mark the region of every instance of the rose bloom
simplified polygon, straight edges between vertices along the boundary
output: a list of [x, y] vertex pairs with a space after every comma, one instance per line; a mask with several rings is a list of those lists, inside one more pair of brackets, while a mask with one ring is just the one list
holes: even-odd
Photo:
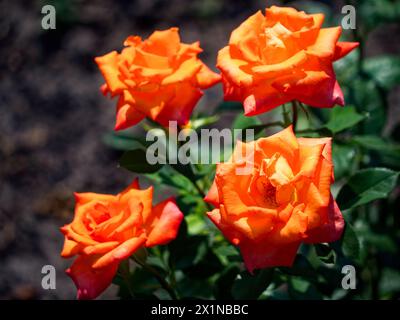
[[139, 36], [129, 36], [124, 43], [125, 48], [120, 53], [113, 51], [101, 57], [94, 58], [106, 82], [102, 87], [102, 91], [105, 95], [110, 92], [112, 97], [118, 96], [116, 122], [115, 129], [119, 130], [135, 125], [146, 117], [167, 127], [169, 121], [177, 121], [180, 126], [187, 123], [194, 107], [203, 94], [201, 90], [208, 88], [220, 81], [220, 76], [209, 69], [197, 56], [202, 50], [197, 42], [190, 44], [181, 43], [177, 27], [162, 31], [156, 31], [147, 39], [143, 41]]
[[[315, 243], [336, 241], [340, 238], [344, 227], [344, 221], [341, 213], [330, 192], [330, 186], [333, 181], [333, 166], [331, 156], [331, 138], [296, 138], [291, 126], [277, 134], [246, 143], [238, 142], [231, 158], [228, 162], [218, 164], [214, 182], [205, 200], [217, 207], [207, 215], [230, 242], [239, 247], [247, 269], [251, 272], [255, 269], [277, 266], [291, 266], [301, 243]], [[251, 169], [247, 172], [237, 173], [247, 165]]]
[[76, 193], [75, 217], [71, 223], [60, 228], [65, 237], [65, 241], [61, 256], [67, 258], [77, 255], [77, 257], [72, 265], [66, 272], [72, 278], [78, 289], [77, 299], [94, 299], [108, 287], [116, 273], [120, 262], [128, 258], [139, 248], [165, 244], [172, 240], [176, 237], [183, 215], [172, 199], [168, 199], [152, 207], [153, 187], [143, 190], [139, 189], [138, 181], [136, 180], [125, 190], [117, 195], [113, 195], [90, 193]]
[[217, 65], [222, 73], [225, 100], [239, 101], [243, 103], [245, 115], [250, 116], [262, 113], [285, 103], [296, 100], [315, 107], [331, 107], [336, 104], [344, 106], [344, 98], [333, 69], [332, 63], [341, 58], [359, 45], [355, 42], [338, 42], [341, 32], [341, 27], [321, 28], [324, 18], [324, 14], [307, 14], [291, 8], [284, 8], [273, 6], [266, 10], [265, 16], [259, 11], [245, 21], [236, 29], [232, 33], [228, 45], [219, 51]]

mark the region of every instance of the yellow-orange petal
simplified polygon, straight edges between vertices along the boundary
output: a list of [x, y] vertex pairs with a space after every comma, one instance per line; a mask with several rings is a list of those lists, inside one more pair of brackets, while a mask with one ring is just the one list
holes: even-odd
[[61, 257], [65, 258], [69, 258], [75, 255], [81, 251], [83, 247], [82, 245], [71, 239], [68, 239], [66, 236], [65, 238], [63, 248], [61, 253]]
[[161, 56], [167, 56], [167, 57], [175, 55], [178, 53], [180, 45], [179, 29], [175, 27], [165, 30], [160, 31], [158, 30], [152, 33], [147, 40], [145, 40], [143, 45], [143, 49], [154, 54]]
[[249, 61], [255, 62], [260, 60], [259, 51], [259, 35], [263, 30], [263, 25], [265, 18], [261, 12], [259, 11], [247, 19], [238, 27], [232, 31], [229, 41], [230, 48], [231, 52], [235, 58], [241, 59]]
[[217, 66], [224, 74], [227, 80], [240, 87], [245, 86], [247, 87], [252, 85], [253, 81], [253, 77], [252, 74], [246, 73], [242, 68], [249, 65], [247, 61], [237, 59], [233, 59], [230, 55], [230, 50], [228, 46], [221, 49], [218, 54], [217, 61]]
[[118, 65], [119, 57], [117, 51], [113, 51], [101, 57], [96, 57], [95, 60], [106, 82], [108, 90], [114, 95], [122, 92], [127, 86], [121, 81], [119, 76]]
[[131, 255], [140, 247], [145, 243], [146, 239], [144, 234], [137, 237], [129, 239], [124, 242], [117, 247], [103, 255], [94, 262], [92, 266], [93, 269], [102, 269], [119, 262], [127, 258]]
[[329, 58], [333, 59], [334, 53], [335, 55], [336, 46], [342, 31], [341, 27], [334, 27], [330, 28], [325, 28], [321, 29], [319, 33], [315, 43], [311, 46], [307, 48], [307, 53], [317, 56], [321, 58]]
[[221, 76], [217, 73], [213, 72], [208, 66], [203, 63], [202, 62], [202, 66], [200, 70], [196, 75], [196, 77], [197, 83], [200, 89], [207, 89], [221, 81]]

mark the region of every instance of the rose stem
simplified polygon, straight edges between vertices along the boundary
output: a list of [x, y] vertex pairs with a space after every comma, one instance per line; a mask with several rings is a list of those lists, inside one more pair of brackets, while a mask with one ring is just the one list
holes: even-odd
[[178, 300], [178, 298], [175, 292], [171, 286], [168, 283], [154, 268], [147, 264], [140, 261], [133, 256], [132, 255], [132, 259], [143, 268], [152, 274], [153, 274], [160, 284], [169, 294], [173, 300]]

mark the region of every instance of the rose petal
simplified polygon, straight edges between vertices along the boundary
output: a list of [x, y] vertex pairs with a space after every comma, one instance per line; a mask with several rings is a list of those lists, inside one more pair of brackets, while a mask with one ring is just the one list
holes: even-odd
[[183, 215], [175, 203], [174, 199], [171, 198], [164, 201], [153, 207], [151, 215], [146, 222], [147, 238], [146, 243], [146, 247], [151, 247], [157, 245], [161, 245], [166, 244], [172, 240], [176, 238]]
[[246, 267], [249, 272], [252, 273], [254, 269], [260, 269], [272, 267], [285, 266], [289, 267], [293, 264], [300, 242], [296, 242], [284, 245], [268, 244], [267, 239], [266, 241], [254, 242], [247, 241], [245, 242], [241, 242], [239, 246]]
[[344, 228], [345, 222], [343, 218], [342, 214], [337, 204], [331, 195], [331, 200], [328, 209], [328, 222], [320, 227], [313, 229], [307, 232], [308, 236], [305, 242], [308, 243], [312, 243], [333, 242], [338, 240], [341, 238]]
[[93, 269], [92, 266], [97, 257], [92, 255], [88, 256], [84, 255], [79, 255], [70, 268], [65, 271], [73, 280], [78, 290], [77, 297], [79, 300], [90, 299], [94, 299], [102, 293], [111, 283], [118, 269], [118, 263], [114, 263], [106, 266], [105, 268], [99, 269]]
[[106, 253], [100, 257], [93, 263], [92, 268], [95, 269], [101, 269], [119, 262], [127, 258], [131, 255], [141, 246], [145, 243], [146, 239], [143, 234], [138, 237], [129, 239], [124, 242], [117, 247]]
[[358, 42], [339, 42], [337, 43], [336, 44], [335, 51], [333, 59], [335, 61], [340, 59], [345, 56], [360, 45], [359, 44]]

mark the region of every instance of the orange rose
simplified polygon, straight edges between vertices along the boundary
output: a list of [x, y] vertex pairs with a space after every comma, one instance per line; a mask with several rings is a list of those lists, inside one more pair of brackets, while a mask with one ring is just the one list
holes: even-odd
[[166, 200], [153, 207], [152, 202], [153, 187], [143, 190], [139, 189], [138, 181], [136, 180], [125, 190], [116, 196], [104, 194], [86, 193], [75, 194], [76, 200], [75, 216], [72, 222], [60, 229], [65, 236], [65, 241], [61, 256], [67, 258], [78, 255], [71, 267], [67, 270], [67, 274], [72, 278], [78, 289], [78, 299], [91, 299], [95, 298], [108, 287], [116, 273], [120, 262], [130, 256], [138, 249], [143, 246], [148, 247], [165, 244], [172, 240], [176, 237], [183, 215], [172, 199]]
[[265, 16], [259, 11], [245, 21], [236, 29], [232, 33], [228, 45], [219, 51], [217, 66], [222, 72], [225, 100], [230, 100], [243, 102], [245, 115], [250, 116], [262, 113], [285, 103], [296, 100], [315, 107], [331, 107], [336, 104], [344, 105], [343, 95], [334, 73], [332, 63], [341, 58], [359, 45], [354, 42], [338, 42], [341, 32], [341, 27], [321, 28], [324, 18], [324, 14], [313, 14], [309, 15], [291, 8], [284, 8], [273, 6], [266, 10]]
[[106, 81], [102, 88], [104, 94], [110, 92], [112, 97], [118, 96], [116, 123], [115, 129], [120, 130], [134, 125], [147, 117], [159, 123], [164, 126], [168, 126], [168, 120], [175, 120], [180, 125], [186, 124], [194, 107], [202, 95], [201, 89], [206, 89], [220, 81], [220, 76], [209, 69], [197, 56], [202, 50], [197, 42], [190, 44], [181, 43], [177, 28], [171, 28], [164, 31], [155, 31], [148, 39], [143, 41], [137, 36], [129, 36], [124, 43], [125, 47], [120, 54], [114, 51], [95, 59]]
[[[260, 268], [276, 266], [291, 266], [299, 246], [303, 242], [308, 243], [331, 242], [340, 238], [344, 227], [344, 221], [340, 211], [330, 192], [330, 186], [333, 181], [333, 166], [331, 156], [331, 138], [295, 138], [291, 126], [277, 134], [248, 143], [238, 142], [230, 162], [218, 164], [214, 183], [205, 199], [218, 208], [208, 213], [209, 217], [232, 244], [239, 246], [246, 266], [249, 271]], [[251, 163], [251, 171], [242, 175], [237, 175], [238, 169], [242, 168]]]

